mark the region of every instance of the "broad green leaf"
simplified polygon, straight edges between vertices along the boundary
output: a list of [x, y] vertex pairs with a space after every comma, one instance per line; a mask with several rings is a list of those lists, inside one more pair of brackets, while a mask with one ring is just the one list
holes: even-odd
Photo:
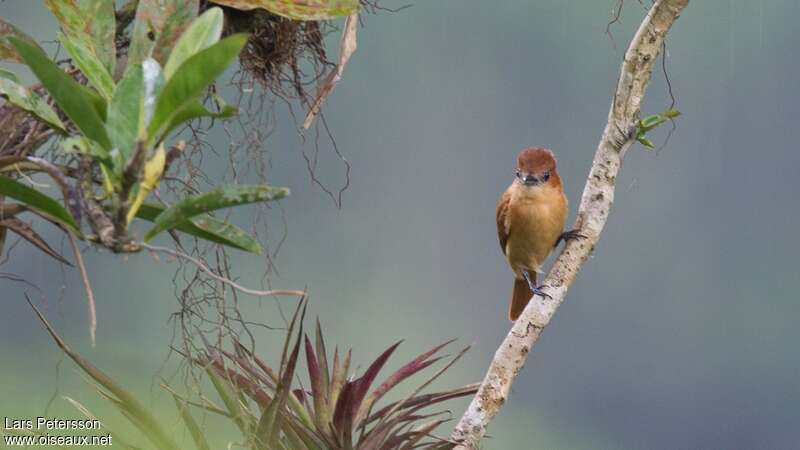
[[20, 31], [13, 25], [0, 18], [0, 60], [10, 60], [18, 62], [23, 62], [16, 50], [6, 39], [7, 37], [14, 36], [27, 41], [33, 45], [38, 45], [34, 40], [24, 33]]
[[[113, 148], [117, 149], [120, 155], [120, 161], [123, 165], [129, 159], [140, 131], [143, 127], [143, 118], [142, 111], [145, 91], [142, 64], [135, 64], [128, 66], [114, 93], [108, 108], [106, 124], [106, 129]], [[116, 170], [121, 172], [122, 164]]]
[[33, 114], [37, 117], [61, 132], [66, 134], [65, 127], [53, 109], [35, 93], [24, 86], [8, 78], [0, 78], [0, 95], [12, 104]]
[[[257, 254], [261, 254], [262, 248], [255, 238], [240, 228], [234, 225], [207, 215], [191, 218], [177, 225], [174, 229], [202, 239]], [[137, 212], [137, 217], [153, 222], [166, 209], [160, 205], [144, 203]]]
[[114, 91], [114, 81], [110, 73], [84, 39], [79, 38], [74, 35], [59, 33], [59, 40], [71, 57], [76, 66], [81, 70], [88, 80], [106, 100], [110, 100]]
[[213, 3], [242, 10], [250, 10], [260, 8], [275, 14], [295, 20], [309, 21], [316, 20], [328, 20], [353, 14], [359, 11], [359, 0], [243, 0], [209, 0]]
[[232, 117], [236, 115], [238, 111], [235, 107], [226, 105], [220, 112], [213, 112], [208, 110], [201, 104], [199, 100], [195, 100], [186, 105], [174, 114], [169, 123], [164, 130], [162, 134], [165, 138], [173, 130], [182, 124], [194, 119], [206, 117], [219, 118], [223, 119]]
[[77, 223], [67, 210], [56, 200], [13, 179], [4, 176], [0, 176], [0, 194], [14, 199], [28, 206], [46, 214], [71, 230], [75, 234], [80, 235]]
[[141, 63], [150, 56], [162, 64], [166, 63], [167, 58], [176, 41], [197, 15], [198, 9], [198, 0], [139, 0], [136, 15], [129, 52], [129, 63]]
[[46, 5], [55, 16], [61, 25], [62, 31], [69, 36], [83, 41], [88, 50], [102, 63], [108, 73], [113, 73], [116, 60], [116, 48], [115, 41], [116, 25], [114, 1], [106, 0], [45, 0]]
[[180, 37], [170, 54], [164, 67], [164, 75], [168, 80], [172, 76], [181, 64], [198, 52], [209, 47], [219, 41], [221, 35], [224, 18], [221, 8], [215, 7], [208, 10], [192, 22], [192, 23]]
[[8, 38], [14, 47], [64, 112], [86, 136], [97, 142], [108, 151], [111, 147], [101, 116], [97, 109], [98, 105], [89, 90], [79, 84], [71, 77], [64, 72], [39, 48], [23, 40], [13, 37]]
[[188, 59], [180, 66], [175, 74], [167, 82], [158, 98], [154, 114], [148, 128], [148, 136], [152, 141], [158, 138], [172, 121], [173, 117], [189, 104], [195, 102], [208, 86], [229, 67], [238, 55], [248, 38], [247, 34], [235, 34], [224, 39], [210, 47], [199, 52]]
[[289, 195], [289, 188], [279, 188], [262, 185], [222, 185], [211, 191], [201, 194], [190, 196], [177, 203], [166, 210], [157, 217], [154, 225], [145, 236], [145, 241], [149, 241], [159, 233], [166, 230], [171, 229], [199, 214], [215, 210], [244, 204], [276, 200]]

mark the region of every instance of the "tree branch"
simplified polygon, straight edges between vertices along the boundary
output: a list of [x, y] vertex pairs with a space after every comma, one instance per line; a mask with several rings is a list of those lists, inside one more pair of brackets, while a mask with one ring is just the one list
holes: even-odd
[[690, 0], [657, 0], [643, 20], [626, 53], [605, 129], [596, 151], [583, 193], [575, 227], [587, 238], [568, 241], [544, 281], [546, 293], [550, 295], [550, 300], [535, 295], [497, 350], [483, 382], [468, 408], [451, 434], [451, 439], [461, 443], [456, 449], [476, 449], [489, 424], [503, 405], [514, 381], [524, 365], [527, 355], [536, 343], [541, 333], [565, 298], [567, 291], [591, 253], [606, 223], [614, 198], [615, 183], [625, 151], [635, 142], [635, 132], [641, 105], [656, 59], [669, 29]]

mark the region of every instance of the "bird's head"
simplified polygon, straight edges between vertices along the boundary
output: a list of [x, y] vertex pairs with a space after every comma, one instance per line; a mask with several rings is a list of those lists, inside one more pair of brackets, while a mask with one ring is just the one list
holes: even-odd
[[529, 148], [520, 152], [517, 159], [517, 164], [515, 173], [516, 181], [526, 186], [537, 186], [545, 184], [549, 182], [551, 178], [556, 172], [556, 161], [554, 155], [550, 150], [542, 148]]

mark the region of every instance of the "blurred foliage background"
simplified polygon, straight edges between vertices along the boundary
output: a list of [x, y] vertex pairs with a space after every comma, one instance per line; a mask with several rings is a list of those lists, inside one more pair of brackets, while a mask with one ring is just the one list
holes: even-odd
[[[791, 129], [800, 112], [800, 92], [794, 46], [800, 36], [795, 21], [800, 5], [788, 0], [758, 1], [692, 2], [668, 38], [667, 68], [681, 118], [667, 145], [652, 153], [637, 145], [626, 159], [613, 212], [600, 244], [528, 363], [500, 417], [491, 425], [484, 448], [664, 449], [679, 448], [792, 448], [800, 437], [795, 424], [800, 400], [797, 315], [800, 208], [798, 204], [800, 155]], [[354, 346], [354, 361], [368, 361], [398, 338], [406, 338], [395, 364], [452, 336], [475, 346], [446, 378], [450, 387], [479, 380], [507, 328], [506, 309], [512, 279], [495, 241], [494, 203], [511, 179], [515, 155], [523, 146], [542, 145], [555, 150], [573, 214], [603, 126], [624, 48], [645, 11], [638, 2], [626, 1], [620, 22], [611, 26], [613, 41], [605, 34], [615, 1], [509, 1], [504, 2], [446, 1], [413, 3], [410, 8], [369, 16], [344, 78], [324, 109], [326, 119], [352, 169], [340, 210], [311, 179], [302, 153], [313, 154], [313, 132], [303, 142], [284, 106], [275, 104], [274, 130], [266, 145], [272, 183], [293, 189], [267, 221], [273, 251], [282, 238], [272, 282], [277, 287], [310, 289], [310, 314], [320, 316], [331, 344]], [[85, 255], [98, 302], [98, 346], [89, 347], [83, 291], [76, 270], [62, 269], [23, 242], [4, 271], [22, 275], [43, 289], [45, 312], [72, 347], [157, 406], [164, 403], [164, 421], [179, 419], [157, 383], [176, 375], [166, 358], [172, 331], [168, 316], [177, 309], [172, 280], [176, 265], [144, 254], [121, 257], [90, 251]], [[0, 292], [4, 305], [0, 321], [0, 416], [77, 415], [59, 396], [68, 395], [98, 411], [109, 409], [50, 341], [23, 299], [27, 290], [40, 302], [43, 296], [28, 286], [3, 280]], [[39, 40], [54, 40], [56, 24], [40, 2], [0, 1], [0, 15]], [[345, 183], [345, 166], [323, 139], [315, 175], [334, 192]], [[290, 312], [296, 300], [239, 300], [252, 319], [283, 327], [277, 305]], [[243, 284], [257, 285], [264, 270], [263, 258], [236, 252], [232, 268]], [[656, 73], [642, 112], [655, 113], [671, 105], [666, 81]], [[263, 329], [258, 332], [262, 354], [278, 356], [283, 332]], [[211, 173], [226, 162], [223, 151], [204, 160]], [[207, 138], [217, 149], [226, 149], [227, 136], [221, 130]], [[668, 125], [651, 133], [657, 146], [665, 141]], [[407, 3], [386, 0], [382, 5], [394, 9]], [[467, 402], [451, 404], [457, 417]], [[232, 219], [246, 223], [247, 210]]]

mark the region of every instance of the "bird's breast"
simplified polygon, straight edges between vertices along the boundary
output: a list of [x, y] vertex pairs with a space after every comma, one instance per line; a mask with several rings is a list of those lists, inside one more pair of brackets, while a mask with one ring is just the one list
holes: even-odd
[[506, 247], [506, 255], [513, 270], [525, 269], [538, 271], [540, 267], [552, 250], [557, 239], [563, 230], [566, 217], [566, 200], [561, 189], [546, 186], [534, 188], [520, 186], [512, 192], [512, 197], [509, 206], [509, 237]]

